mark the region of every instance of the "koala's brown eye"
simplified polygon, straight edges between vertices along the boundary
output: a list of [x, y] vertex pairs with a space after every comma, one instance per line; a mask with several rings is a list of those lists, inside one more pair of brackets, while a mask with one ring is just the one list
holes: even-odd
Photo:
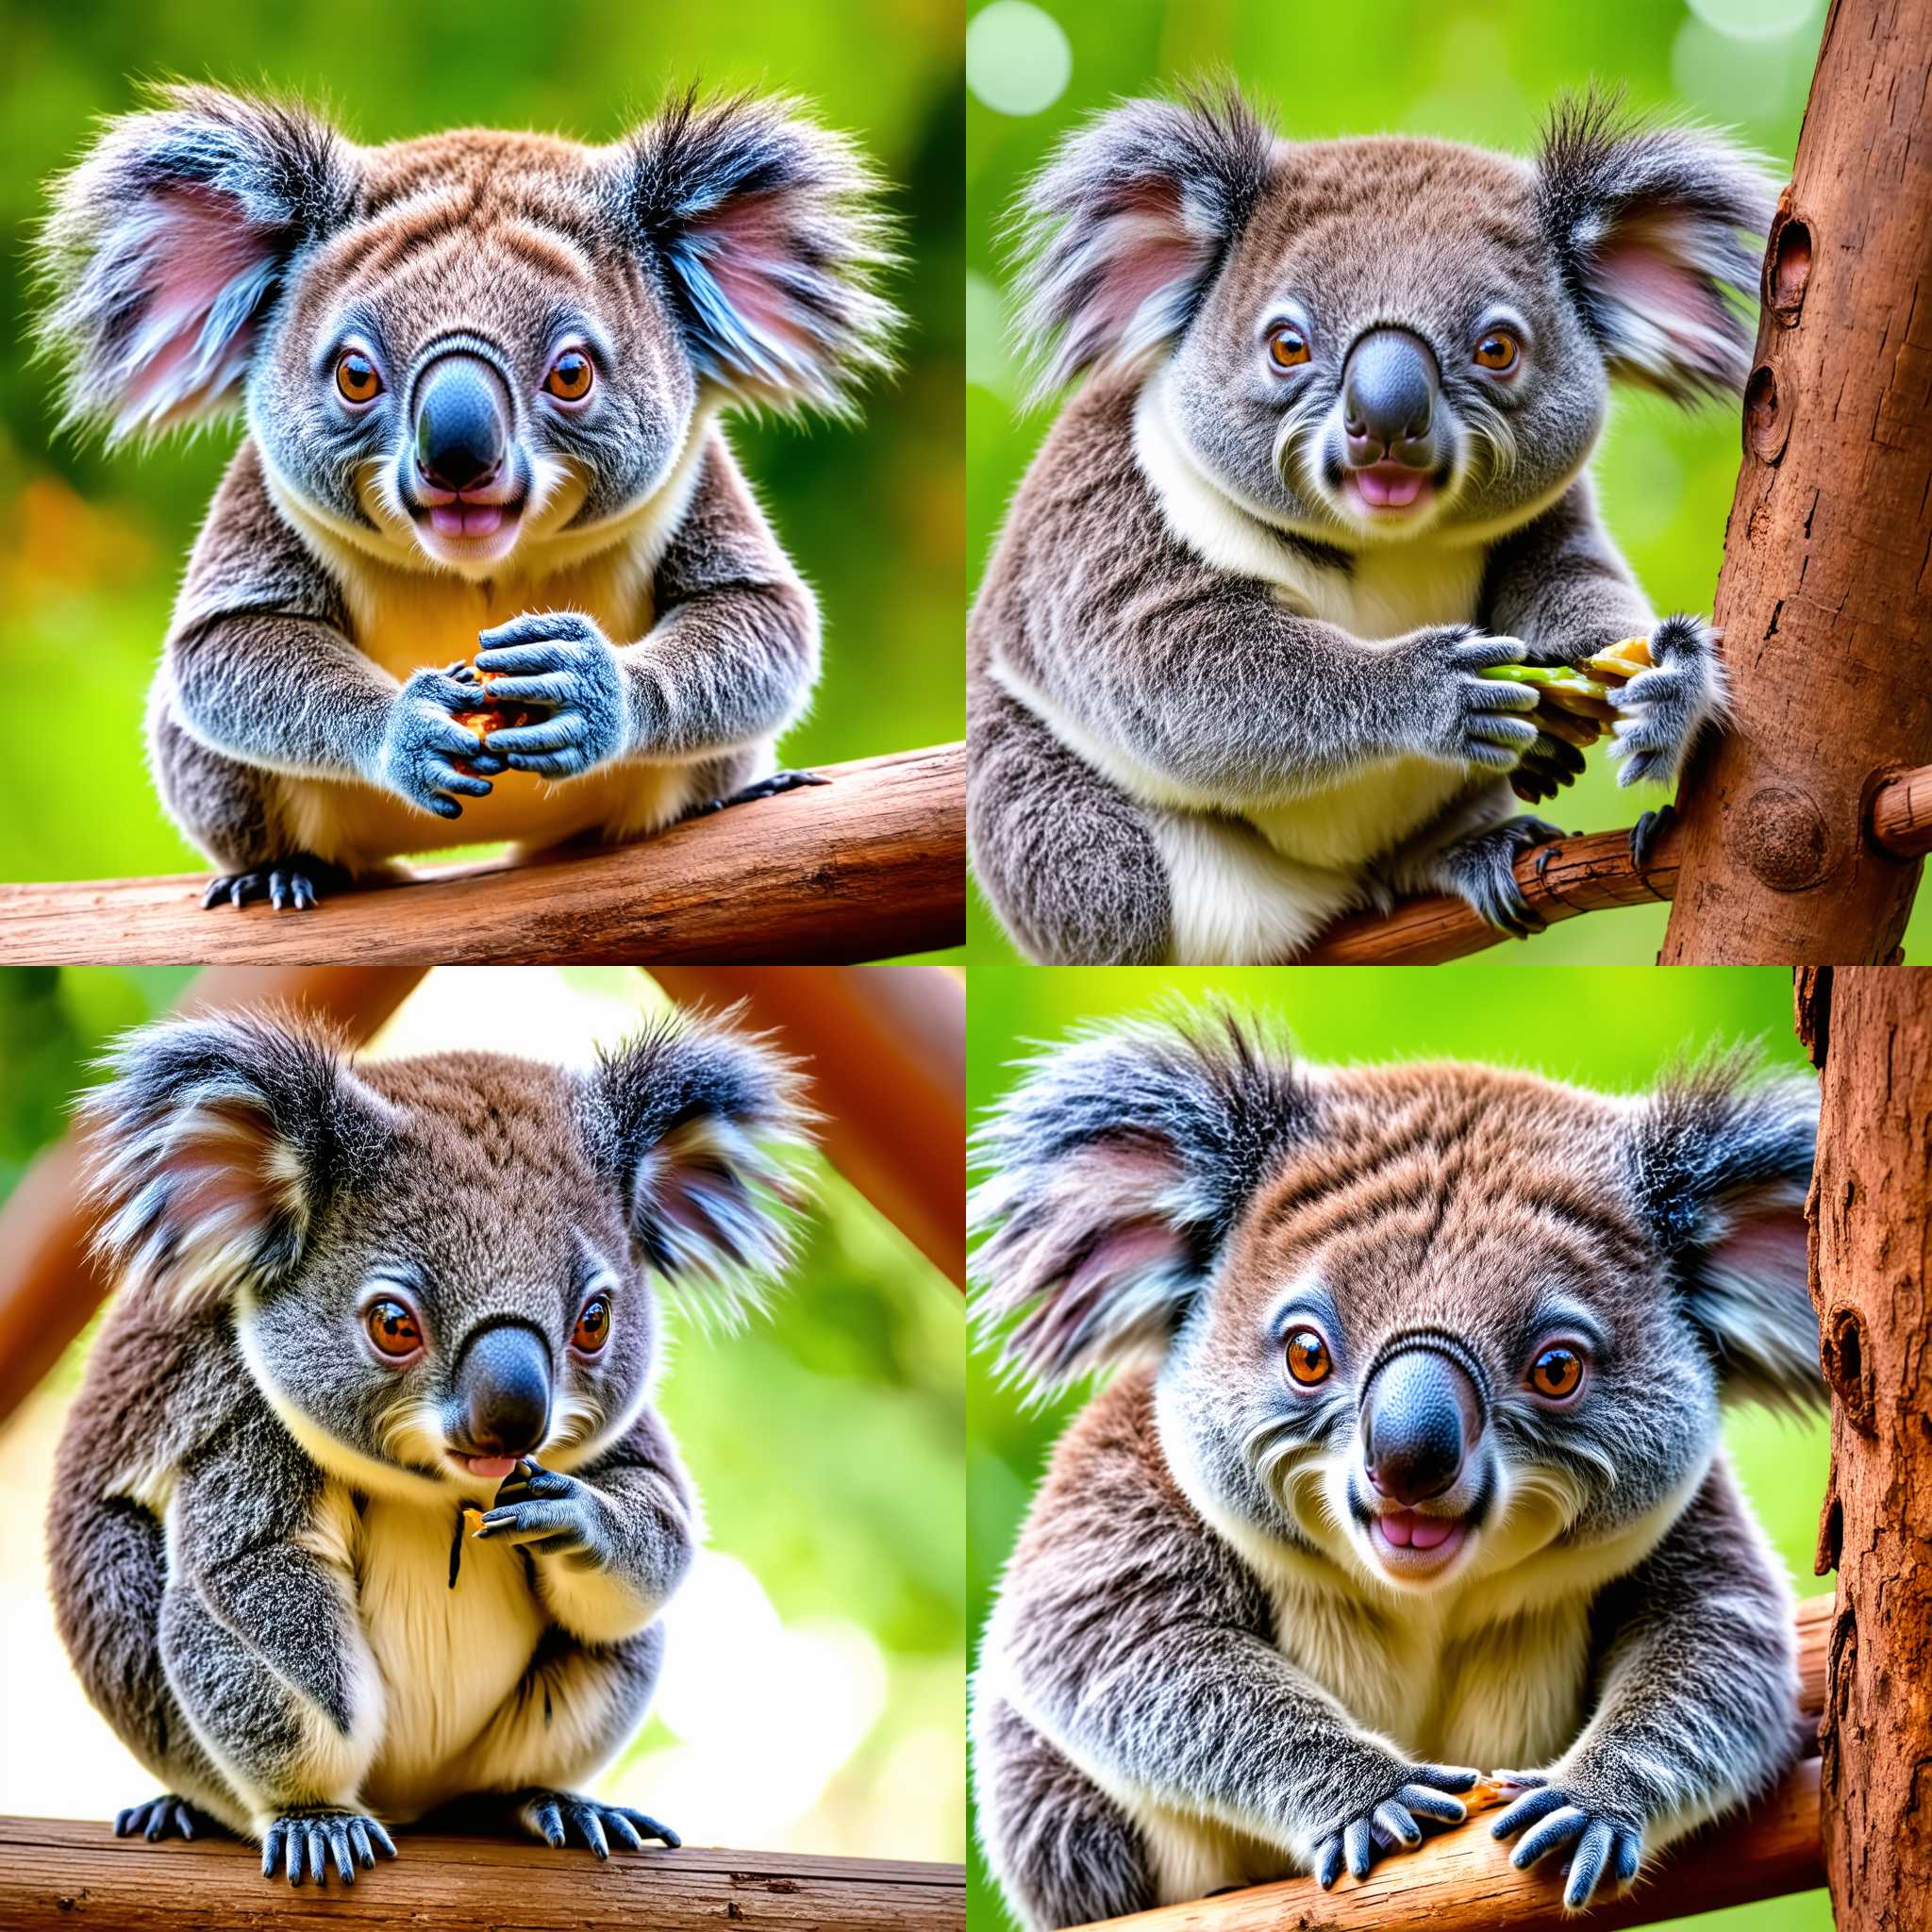
[[545, 379], [544, 388], [553, 396], [568, 401], [581, 400], [590, 391], [593, 377], [592, 363], [582, 351], [569, 350], [559, 356], [553, 364]]
[[336, 367], [336, 381], [340, 393], [351, 403], [361, 404], [373, 400], [382, 390], [382, 382], [372, 361], [359, 352], [349, 350], [340, 355]]
[[609, 1303], [604, 1296], [594, 1296], [585, 1304], [577, 1318], [572, 1338], [573, 1345], [582, 1353], [593, 1355], [601, 1351], [608, 1340], [611, 1319]]
[[408, 1309], [397, 1300], [382, 1299], [372, 1304], [366, 1311], [365, 1320], [369, 1335], [378, 1352], [391, 1358], [399, 1359], [417, 1352], [422, 1346], [421, 1331], [415, 1319]]
[[1541, 1352], [1532, 1365], [1529, 1377], [1530, 1386], [1537, 1393], [1553, 1400], [1559, 1400], [1574, 1394], [1580, 1385], [1583, 1375], [1583, 1360], [1575, 1351], [1566, 1346], [1552, 1346]]
[[1292, 1380], [1303, 1387], [1312, 1387], [1325, 1380], [1331, 1372], [1332, 1363], [1325, 1342], [1318, 1332], [1310, 1328], [1294, 1330], [1288, 1338], [1286, 1351], [1288, 1371]]
[[1474, 349], [1474, 359], [1479, 366], [1496, 373], [1506, 372], [1514, 366], [1519, 358], [1519, 345], [1514, 336], [1506, 330], [1494, 330], [1485, 335]]
[[1309, 360], [1310, 351], [1307, 339], [1300, 330], [1289, 325], [1278, 325], [1269, 334], [1268, 346], [1271, 359], [1277, 368], [1286, 369], [1305, 364]]

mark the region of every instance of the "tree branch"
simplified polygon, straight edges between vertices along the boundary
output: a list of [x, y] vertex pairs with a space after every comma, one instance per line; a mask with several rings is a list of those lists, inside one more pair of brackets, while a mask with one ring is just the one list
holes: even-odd
[[303, 913], [199, 907], [206, 875], [0, 886], [0, 963], [300, 963], [323, 957], [339, 963], [851, 962], [949, 946], [962, 941], [964, 914], [964, 755], [958, 743], [826, 768], [829, 783], [732, 808], [623, 847], [428, 870], [408, 882], [348, 892]]

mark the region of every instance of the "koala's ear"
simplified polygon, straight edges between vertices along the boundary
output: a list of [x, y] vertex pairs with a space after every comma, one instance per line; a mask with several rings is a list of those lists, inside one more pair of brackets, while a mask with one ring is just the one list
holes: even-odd
[[811, 1120], [795, 1065], [761, 1038], [736, 1030], [731, 1012], [715, 1021], [676, 1014], [604, 1057], [586, 1084], [580, 1124], [593, 1158], [620, 1190], [638, 1256], [707, 1311], [733, 1326], [759, 1308], [764, 1285], [789, 1259], [792, 1238], [790, 1212], [803, 1206], [803, 1191], [787, 1159], [809, 1142]]
[[1272, 176], [1276, 139], [1231, 86], [1221, 92], [1129, 101], [1095, 118], [1067, 137], [1024, 191], [1016, 219], [1020, 346], [1039, 371], [1032, 400], [1038, 402], [1093, 367], [1137, 363], [1181, 335]]
[[1613, 374], [1643, 384], [1688, 407], [1704, 396], [1740, 393], [1751, 367], [1750, 305], [1756, 300], [1764, 238], [1775, 202], [1775, 188], [1753, 157], [1713, 134], [1690, 128], [1635, 126], [1623, 120], [1616, 98], [1589, 94], [1560, 101], [1546, 126], [1537, 163], [1541, 212], [1566, 275]]
[[91, 1144], [90, 1192], [100, 1211], [95, 1247], [130, 1284], [158, 1289], [185, 1307], [210, 1307], [249, 1282], [275, 1280], [296, 1261], [312, 1221], [335, 1184], [378, 1149], [393, 1121], [392, 1109], [351, 1071], [338, 1042], [307, 1026], [275, 1015], [242, 1013], [157, 1024], [124, 1038], [108, 1058], [113, 1077], [83, 1100], [78, 1115]]
[[661, 269], [700, 378], [745, 400], [789, 410], [809, 406], [836, 414], [851, 413], [859, 385], [891, 367], [891, 346], [902, 318], [877, 292], [877, 282], [892, 261], [879, 178], [854, 142], [809, 120], [791, 99], [741, 96], [704, 102], [693, 92], [675, 102], [614, 150], [614, 189], [620, 221]]
[[1816, 1080], [1806, 1074], [1765, 1076], [1749, 1057], [1732, 1056], [1674, 1074], [1638, 1108], [1629, 1143], [1629, 1162], [1639, 1204], [1662, 1248], [1690, 1317], [1710, 1349], [1724, 1394], [1797, 1411], [1824, 1402], [1816, 1319], [1808, 1290], [1808, 1233], [1804, 1212], [1815, 1151], [1819, 1105]]
[[975, 1158], [992, 1171], [969, 1202], [969, 1227], [989, 1235], [974, 1256], [977, 1324], [989, 1334], [1001, 1333], [1001, 1366], [1046, 1393], [1088, 1372], [1160, 1351], [1171, 1339], [1212, 1269], [1249, 1196], [1286, 1150], [1311, 1129], [1312, 1100], [1285, 1050], [1230, 1011], [1211, 1009], [1174, 1024], [1141, 1024], [1091, 1036], [1042, 1055], [993, 1110], [975, 1138]]
[[66, 364], [68, 420], [105, 423], [111, 441], [212, 415], [239, 388], [279, 279], [297, 250], [344, 219], [357, 191], [352, 150], [332, 128], [297, 104], [232, 94], [205, 85], [158, 88], [149, 108], [110, 120], [84, 159], [50, 185], [51, 210], [38, 240], [38, 265], [48, 300], [38, 329], [42, 347]]

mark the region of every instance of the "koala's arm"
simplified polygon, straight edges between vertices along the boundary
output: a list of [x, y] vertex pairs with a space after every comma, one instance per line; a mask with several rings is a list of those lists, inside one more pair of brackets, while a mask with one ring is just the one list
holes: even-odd
[[1510, 640], [1474, 637], [1464, 625], [1431, 627], [1374, 646], [1283, 605], [1263, 582], [1213, 568], [1170, 534], [1123, 432], [1097, 444], [1084, 424], [1064, 424], [1067, 445], [1048, 448], [1024, 490], [974, 621], [991, 643], [992, 675], [1028, 708], [1074, 725], [1071, 746], [1152, 802], [1236, 810], [1279, 802], [1373, 760], [1408, 754], [1507, 772], [1534, 741], [1519, 688], [1475, 677], [1476, 670], [1521, 657]]
[[572, 1474], [544, 1470], [503, 1485], [478, 1533], [520, 1544], [532, 1557], [538, 1591], [559, 1626], [584, 1642], [604, 1645], [637, 1635], [655, 1620], [688, 1571], [699, 1535], [695, 1498], [666, 1429], [647, 1408], [618, 1443]]
[[1606, 1591], [1593, 1616], [1600, 1657], [1596, 1708], [1579, 1740], [1547, 1774], [1550, 1787], [1572, 1806], [1641, 1835], [1653, 1850], [1763, 1791], [1793, 1762], [1799, 1743], [1798, 1682], [1790, 1591], [1726, 1467], [1718, 1463], [1683, 1516], [1641, 1567]]
[[[1148, 1394], [1116, 1384], [1076, 1424], [1036, 1507], [1003, 1591], [992, 1634], [996, 1657], [985, 1681], [1078, 1761], [1117, 1783], [1281, 1846], [1307, 1867], [1325, 1840], [1407, 1793], [1437, 1768], [1410, 1764], [1285, 1658], [1272, 1642], [1272, 1611], [1260, 1585], [1184, 1501], [1160, 1463]], [[1450, 1797], [1435, 1815], [1459, 1819], [1463, 1807]]]

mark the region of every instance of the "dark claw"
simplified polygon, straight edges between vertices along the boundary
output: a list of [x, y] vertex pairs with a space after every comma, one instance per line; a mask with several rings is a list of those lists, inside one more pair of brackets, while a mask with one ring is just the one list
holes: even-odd
[[224, 903], [239, 908], [262, 900], [276, 911], [311, 909], [321, 902], [323, 886], [336, 891], [349, 884], [348, 874], [341, 868], [305, 854], [295, 854], [258, 869], [214, 877], [205, 891], [202, 904], [205, 910]]
[[788, 770], [775, 773], [727, 797], [701, 802], [688, 808], [684, 815], [688, 818], [709, 815], [728, 808], [808, 787], [830, 785], [833, 781], [815, 772]]
[[1540, 885], [1544, 884], [1547, 868], [1553, 858], [1561, 851], [1560, 845], [1546, 843], [1538, 849], [1535, 866], [1535, 875]]
[[1651, 854], [1657, 837], [1676, 817], [1675, 806], [1673, 802], [1654, 810], [1645, 810], [1631, 830], [1629, 841], [1629, 851], [1633, 867], [1640, 873], [1647, 872]]
[[658, 1839], [668, 1848], [675, 1849], [681, 1841], [677, 1833], [648, 1815], [632, 1807], [607, 1804], [570, 1793], [546, 1791], [526, 1794], [525, 1817], [552, 1847], [562, 1849], [574, 1839], [601, 1860], [608, 1859], [613, 1849], [642, 1851], [648, 1840]]

